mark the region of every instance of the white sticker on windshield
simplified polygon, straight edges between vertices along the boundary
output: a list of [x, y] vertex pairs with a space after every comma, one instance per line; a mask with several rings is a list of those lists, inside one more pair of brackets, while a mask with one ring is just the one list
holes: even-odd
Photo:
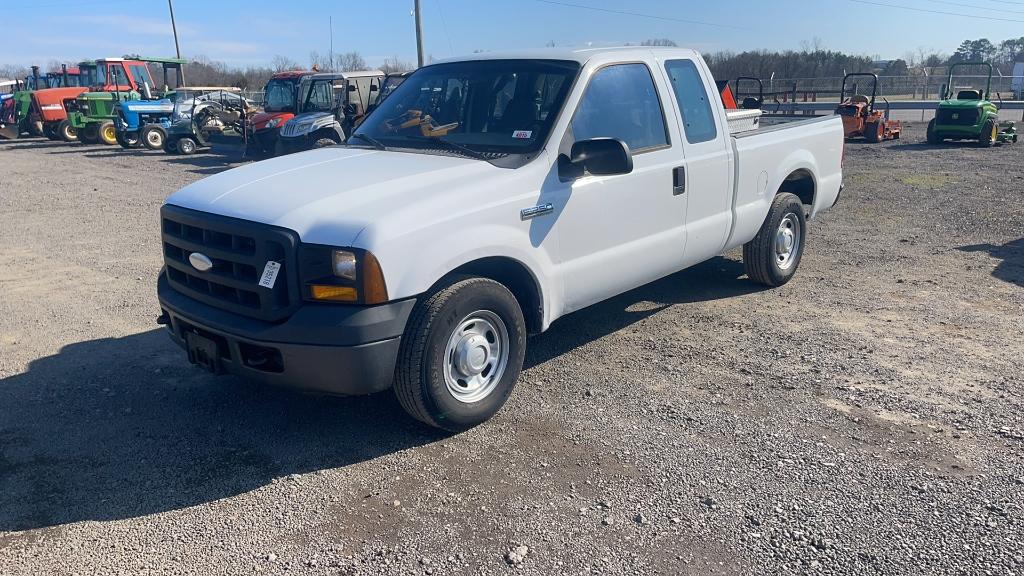
[[532, 138], [532, 131], [524, 130], [517, 130], [513, 132], [512, 138], [517, 139], [528, 139]]
[[268, 261], [262, 274], [262, 275], [258, 285], [272, 290], [281, 267], [280, 263], [273, 261]]

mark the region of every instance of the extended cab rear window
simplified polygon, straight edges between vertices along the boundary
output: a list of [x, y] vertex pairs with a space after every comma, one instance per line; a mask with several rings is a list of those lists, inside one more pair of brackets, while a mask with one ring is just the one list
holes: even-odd
[[717, 136], [717, 131], [706, 87], [693, 61], [689, 60], [669, 60], [665, 65], [682, 116], [685, 135], [689, 143], [694, 144], [714, 140]]
[[573, 137], [576, 141], [602, 137], [610, 137], [622, 140], [634, 152], [665, 146], [668, 142], [667, 130], [662, 107], [650, 71], [646, 65], [639, 63], [609, 65], [600, 69], [593, 75], [580, 102], [572, 122]]

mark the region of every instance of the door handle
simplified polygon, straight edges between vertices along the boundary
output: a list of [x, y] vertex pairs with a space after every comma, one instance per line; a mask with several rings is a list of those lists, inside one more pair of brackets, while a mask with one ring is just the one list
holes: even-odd
[[681, 166], [673, 169], [673, 195], [683, 195], [686, 191], [686, 177], [685, 166]]

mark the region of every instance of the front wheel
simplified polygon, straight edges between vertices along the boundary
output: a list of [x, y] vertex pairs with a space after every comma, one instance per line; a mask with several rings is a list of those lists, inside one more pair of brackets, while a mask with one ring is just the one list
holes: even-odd
[[870, 143], [878, 143], [884, 139], [884, 122], [880, 121], [872, 123], [866, 123], [863, 130], [866, 141]]
[[770, 287], [780, 286], [788, 282], [795, 274], [801, 260], [806, 238], [806, 221], [803, 205], [796, 195], [789, 193], [779, 193], [774, 199], [768, 214], [756, 237], [743, 246], [743, 259], [746, 272], [752, 280]]
[[62, 140], [66, 142], [72, 142], [77, 141], [77, 131], [73, 125], [72, 126], [69, 120], [65, 119], [59, 123], [56, 129], [57, 136]]
[[110, 146], [118, 144], [116, 127], [112, 121], [104, 121], [98, 126], [97, 133], [99, 141], [104, 144]]
[[313, 145], [313, 148], [320, 148], [332, 146], [339, 144], [334, 139], [323, 137], [316, 140]]
[[984, 123], [979, 139], [979, 144], [983, 147], [992, 147], [998, 138], [998, 127], [994, 120], [990, 119]]
[[148, 125], [143, 128], [140, 137], [140, 139], [145, 147], [151, 150], [159, 150], [163, 148], [166, 137], [166, 133], [163, 128], [157, 125]]
[[455, 432], [468, 429], [489, 419], [500, 410], [510, 396], [522, 368], [525, 354], [526, 329], [522, 310], [512, 293], [503, 285], [490, 279], [475, 277], [460, 277], [433, 293], [416, 306], [401, 341], [394, 385], [398, 401], [411, 416], [429, 425]]
[[926, 138], [928, 143], [934, 145], [938, 145], [942, 143], [943, 139], [938, 133], [936, 129], [936, 125], [937, 123], [935, 119], [932, 119], [929, 123], [927, 129], [927, 134]]
[[183, 137], [178, 140], [177, 145], [177, 151], [182, 154], [186, 155], [190, 155], [195, 153], [197, 149], [197, 144], [192, 138], [188, 137]]

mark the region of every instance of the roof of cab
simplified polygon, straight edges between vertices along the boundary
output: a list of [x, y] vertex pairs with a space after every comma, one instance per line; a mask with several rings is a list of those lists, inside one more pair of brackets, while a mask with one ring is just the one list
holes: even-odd
[[545, 48], [508, 51], [482, 52], [437, 61], [434, 63], [442, 63], [464, 61], [474, 61], [516, 59], [533, 60], [531, 59], [573, 61], [583, 64], [596, 56], [620, 56], [624, 59], [635, 59], [640, 54], [654, 55], [660, 57], [677, 57], [692, 58], [699, 54], [693, 49], [673, 47], [627, 46], [605, 47]]

